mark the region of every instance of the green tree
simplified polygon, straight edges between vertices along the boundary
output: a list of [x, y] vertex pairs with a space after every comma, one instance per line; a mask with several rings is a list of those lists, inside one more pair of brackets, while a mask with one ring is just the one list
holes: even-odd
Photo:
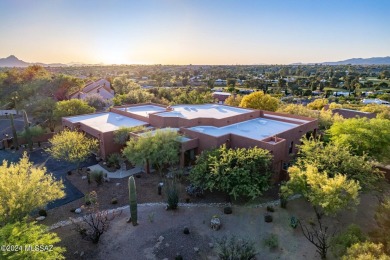
[[98, 149], [98, 141], [95, 139], [87, 138], [84, 133], [75, 131], [65, 130], [53, 136], [53, 138], [49, 140], [51, 146], [48, 150], [52, 157], [56, 159], [63, 160], [68, 162], [77, 164], [77, 169], [79, 169], [79, 164], [83, 161], [87, 159], [90, 154]]
[[131, 91], [137, 90], [141, 89], [141, 86], [137, 83], [131, 80], [127, 80], [127, 79], [122, 77], [118, 77], [113, 80], [113, 84], [112, 85], [115, 91], [115, 93], [121, 95], [129, 93]]
[[236, 106], [238, 107], [240, 104], [242, 100], [243, 96], [239, 95], [232, 95], [230, 96], [226, 99], [224, 103], [225, 105]]
[[291, 104], [287, 105], [283, 105], [276, 111], [282, 113], [294, 114], [296, 115], [309, 117], [318, 119], [319, 128], [320, 130], [324, 130], [328, 129], [332, 126], [334, 122], [339, 122], [343, 121], [343, 117], [338, 114], [333, 114], [331, 110], [326, 110], [322, 109], [321, 111], [312, 110], [302, 105]]
[[27, 112], [28, 110], [31, 114], [37, 123], [38, 121], [40, 125], [44, 127], [48, 127], [50, 130], [54, 131], [55, 125], [56, 125], [56, 121], [54, 117], [54, 113], [53, 113], [56, 106], [56, 101], [52, 99], [54, 98], [36, 95], [27, 100], [27, 104], [24, 106]]
[[188, 93], [184, 92], [180, 93], [178, 96], [174, 97], [172, 103], [175, 104], [197, 104], [212, 103], [214, 102], [214, 98], [212, 96], [211, 92], [207, 91], [205, 91], [202, 89], [195, 89], [197, 90], [192, 90]]
[[331, 140], [338, 146], [351, 146], [353, 154], [360, 155], [367, 154], [368, 156], [381, 162], [388, 162], [390, 159], [390, 120], [382, 119], [352, 118], [354, 119], [349, 119], [339, 122], [334, 123], [329, 130]]
[[331, 235], [328, 226], [324, 225], [323, 219], [323, 215], [334, 216], [343, 209], [350, 208], [358, 204], [358, 193], [360, 189], [359, 183], [354, 180], [348, 180], [346, 175], [336, 174], [331, 178], [327, 172], [320, 172], [315, 166], [307, 164], [305, 169], [295, 166], [290, 167], [288, 171], [290, 179], [281, 187], [282, 197], [288, 197], [296, 193], [302, 195], [312, 206], [316, 215], [317, 225], [310, 225], [310, 229], [300, 221], [300, 225], [305, 238], [316, 247], [321, 258], [325, 259], [329, 248]]
[[0, 168], [0, 223], [7, 223], [21, 220], [35, 209], [44, 207], [49, 202], [64, 197], [63, 187], [64, 187], [61, 181], [56, 181], [52, 175], [47, 173], [45, 168], [35, 168], [29, 160], [25, 152], [23, 156], [18, 163], [13, 163], [9, 164], [4, 160]]
[[151, 131], [144, 133], [138, 138], [132, 138], [127, 142], [127, 146], [123, 150], [123, 154], [127, 159], [135, 164], [146, 164], [146, 169], [148, 173], [150, 172], [149, 165], [151, 164], [156, 167], [159, 173], [162, 174], [162, 168], [166, 165], [170, 164], [171, 165], [176, 164], [179, 160], [180, 138], [177, 132], [171, 129], [165, 129], [163, 130]]
[[324, 108], [324, 106], [328, 104], [328, 99], [317, 99], [307, 105], [308, 108], [314, 110], [320, 110]]
[[341, 174], [347, 176], [347, 178], [358, 181], [364, 190], [373, 190], [380, 181], [383, 180], [383, 175], [369, 159], [366, 155], [359, 156], [351, 154], [349, 146], [339, 146], [331, 142], [325, 145], [324, 142], [311, 138], [309, 139], [302, 139], [302, 145], [299, 146], [299, 151], [296, 165], [302, 169], [303, 169], [308, 165], [315, 165], [320, 172], [326, 172], [329, 177], [333, 177], [337, 174]]
[[235, 198], [245, 196], [254, 199], [268, 189], [271, 173], [270, 167], [272, 156], [268, 151], [256, 147], [247, 149], [245, 148], [229, 149], [224, 145], [219, 148], [212, 150], [204, 150], [198, 157], [196, 163], [189, 176], [191, 182], [195, 185], [211, 191], [216, 190], [224, 192]]
[[119, 127], [119, 129], [114, 131], [114, 142], [118, 144], [125, 145], [128, 140], [129, 140], [130, 134], [131, 132], [135, 132], [144, 130], [146, 128], [143, 126], [136, 126], [134, 127]]
[[389, 260], [390, 256], [386, 255], [383, 249], [383, 245], [381, 244], [377, 244], [370, 242], [364, 242], [360, 243], [357, 243], [353, 245], [349, 248], [347, 249], [347, 253], [342, 258], [342, 260]]
[[381, 119], [386, 119], [390, 120], [390, 106], [374, 104], [370, 104], [361, 108], [360, 111], [373, 113], [377, 113], [376, 118]]
[[331, 250], [334, 256], [339, 257], [340, 257], [346, 254], [347, 249], [353, 245], [354, 244], [366, 241], [367, 238], [360, 228], [360, 227], [354, 224], [350, 224], [344, 231], [333, 238], [331, 240]]
[[390, 197], [386, 197], [382, 203], [379, 206], [375, 214], [375, 220], [378, 227], [373, 231], [369, 234], [373, 241], [382, 243], [384, 246], [385, 250], [389, 255], [390, 253], [390, 233], [385, 231], [390, 230]]
[[136, 89], [124, 94], [120, 95], [116, 95], [113, 100], [113, 101], [115, 105], [130, 104], [134, 104], [151, 102], [154, 97], [154, 95], [142, 89]]
[[103, 98], [100, 94], [96, 93], [92, 93], [94, 94], [89, 94], [85, 97], [84, 101], [90, 106], [96, 109], [97, 110], [103, 110], [106, 106], [110, 104], [110, 101]]
[[66, 259], [63, 255], [65, 248], [54, 245], [61, 241], [57, 234], [53, 232], [48, 232], [46, 226], [37, 224], [36, 222], [28, 222], [24, 221], [13, 223], [9, 223], [0, 228], [0, 244], [3, 246], [13, 246], [17, 245], [23, 247], [22, 250], [17, 250], [11, 251], [1, 250], [0, 255], [2, 259], [28, 259], [32, 260], [51, 259]]
[[272, 97], [268, 94], [264, 94], [264, 92], [263, 91], [259, 91], [250, 94], [243, 97], [239, 106], [245, 108], [249, 108], [265, 110], [270, 111], [275, 111], [278, 109], [279, 105], [279, 100], [273, 97]]
[[56, 106], [53, 112], [54, 116], [57, 120], [61, 120], [62, 117], [72, 116], [84, 114], [93, 113], [95, 112], [95, 108], [92, 107], [88, 105], [85, 101], [77, 99], [73, 99], [69, 100], [66, 100], [56, 103]]

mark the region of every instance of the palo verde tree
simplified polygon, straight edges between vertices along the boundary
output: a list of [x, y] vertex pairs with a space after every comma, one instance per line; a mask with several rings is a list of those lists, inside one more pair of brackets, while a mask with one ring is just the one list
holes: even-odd
[[357, 181], [348, 179], [346, 175], [336, 173], [333, 177], [330, 177], [327, 172], [321, 172], [313, 165], [307, 164], [304, 170], [294, 165], [288, 169], [290, 180], [281, 187], [281, 192], [284, 197], [288, 197], [294, 194], [301, 194], [312, 206], [314, 210], [317, 222], [316, 224], [310, 226], [310, 228], [301, 221], [299, 221], [303, 234], [307, 239], [311, 243], [316, 247], [318, 252], [322, 259], [326, 258], [328, 250], [330, 246], [330, 240], [334, 233], [331, 233], [328, 226], [324, 224], [323, 216], [334, 216], [343, 209], [352, 208], [358, 204], [358, 193], [360, 189], [360, 185]]
[[123, 150], [123, 154], [127, 159], [135, 164], [146, 164], [146, 170], [148, 174], [150, 171], [149, 167], [151, 163], [157, 170], [162, 175], [162, 170], [164, 166], [169, 165], [173, 165], [179, 162], [180, 137], [179, 134], [175, 131], [171, 129], [165, 129], [161, 130], [152, 131], [144, 133], [137, 138], [132, 138], [127, 142], [127, 146]]
[[299, 147], [299, 151], [296, 166], [301, 169], [305, 169], [307, 165], [315, 165], [319, 172], [326, 172], [329, 177], [333, 177], [338, 173], [347, 176], [348, 179], [357, 180], [364, 191], [373, 190], [383, 179], [383, 173], [377, 169], [372, 161], [365, 155], [360, 156], [352, 154], [349, 146], [339, 146], [332, 142], [326, 144], [317, 139], [312, 138], [306, 139], [306, 138], [301, 139], [302, 143]]
[[60, 160], [64, 160], [70, 163], [74, 163], [77, 165], [77, 169], [79, 169], [79, 164], [83, 161], [87, 159], [90, 154], [98, 149], [98, 140], [86, 137], [84, 133], [75, 131], [65, 130], [53, 136], [53, 138], [49, 140], [51, 147], [47, 150], [53, 158]]
[[385, 253], [384, 249], [382, 244], [376, 244], [372, 242], [367, 241], [365, 242], [357, 243], [353, 245], [347, 249], [347, 253], [340, 259], [345, 260], [356, 259], [359, 260], [390, 260], [390, 256]]
[[27, 222], [25, 219], [14, 223], [7, 223], [5, 226], [0, 228], [0, 244], [3, 246], [18, 246], [17, 250], [0, 250], [0, 258], [5, 259], [31, 259], [35, 260], [42, 259], [66, 259], [63, 255], [65, 248], [54, 245], [61, 241], [57, 234], [53, 232], [48, 232], [46, 226], [37, 224], [36, 222]]
[[382, 119], [352, 118], [354, 119], [349, 119], [339, 122], [334, 123], [329, 130], [330, 138], [333, 142], [339, 146], [350, 146], [353, 153], [359, 155], [367, 154], [371, 158], [385, 163], [390, 161], [390, 120]]
[[273, 97], [268, 94], [264, 94], [264, 92], [262, 91], [258, 91], [253, 93], [252, 93], [243, 97], [241, 101], [239, 106], [245, 108], [249, 108], [265, 110], [270, 111], [275, 111], [278, 109], [279, 105], [279, 101], [278, 99]]
[[56, 181], [52, 175], [47, 173], [45, 168], [41, 168], [33, 167], [33, 163], [29, 162], [26, 152], [18, 163], [12, 163], [8, 164], [5, 160], [0, 167], [0, 224], [9, 223], [22, 220], [26, 216], [34, 210], [40, 208], [45, 207], [48, 202], [64, 197], [63, 185], [61, 181]]
[[229, 149], [223, 145], [216, 149], [203, 151], [198, 157], [196, 163], [189, 176], [191, 182], [195, 185], [211, 191], [216, 190], [224, 192], [235, 198], [245, 196], [254, 199], [268, 189], [271, 173], [270, 167], [272, 156], [269, 151], [258, 148], [247, 148]]

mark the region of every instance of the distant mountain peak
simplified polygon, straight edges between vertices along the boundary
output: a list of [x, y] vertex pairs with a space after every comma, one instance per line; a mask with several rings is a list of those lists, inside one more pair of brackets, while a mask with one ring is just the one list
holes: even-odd
[[327, 62], [309, 63], [300, 63], [302, 62], [290, 64], [293, 65], [305, 65], [303, 64], [310, 65], [318, 64], [327, 65], [350, 65], [348, 64], [355, 65], [390, 65], [390, 56], [385, 56], [387, 57], [381, 57], [361, 58], [354, 58], [338, 61]]
[[46, 66], [66, 66], [68, 65], [58, 63], [54, 64], [48, 64], [36, 62], [31, 63], [18, 59], [15, 55], [11, 55], [6, 58], [0, 58], [0, 67], [26, 67], [37, 64], [37, 65]]

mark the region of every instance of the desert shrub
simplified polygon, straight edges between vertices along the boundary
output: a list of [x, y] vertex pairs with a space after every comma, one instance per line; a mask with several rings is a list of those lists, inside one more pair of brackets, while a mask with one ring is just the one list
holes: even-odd
[[40, 215], [38, 216], [42, 216], [46, 217], [47, 215], [47, 211], [44, 209], [40, 209], [38, 213]]
[[86, 194], [84, 200], [85, 198], [85, 204], [87, 205], [96, 204], [97, 202], [97, 193], [94, 191], [89, 192], [91, 193]]
[[295, 229], [298, 225], [298, 223], [299, 223], [297, 218], [293, 216], [290, 218], [290, 226]]
[[107, 159], [107, 166], [112, 167], [118, 168], [120, 167], [121, 155], [118, 153], [113, 153], [109, 155]]
[[187, 194], [191, 196], [202, 197], [204, 193], [204, 191], [202, 187], [196, 186], [194, 184], [190, 184], [190, 185], [186, 187], [186, 190]]
[[217, 252], [219, 259], [224, 260], [240, 259], [244, 259], [248, 260], [255, 259], [256, 251], [254, 246], [254, 242], [246, 239], [237, 238], [236, 236], [232, 236], [228, 238], [224, 237], [216, 241]]
[[107, 100], [106, 100], [100, 95], [96, 93], [92, 94], [88, 94], [85, 98], [84, 101], [90, 106], [96, 108], [94, 109], [100, 110], [104, 108], [105, 107], [111, 103]]
[[173, 183], [168, 183], [166, 191], [167, 193], [167, 209], [168, 209], [172, 210], [177, 209], [179, 200], [179, 193], [175, 182], [171, 182]]
[[347, 227], [345, 231], [342, 232], [336, 236], [332, 238], [331, 243], [331, 250], [333, 254], [337, 257], [340, 257], [346, 254], [348, 248], [357, 243], [364, 242], [366, 239], [366, 237], [361, 230], [360, 227], [354, 224], [352, 224]]
[[280, 199], [280, 207], [285, 209], [287, 206], [287, 204], [288, 200], [286, 198], [282, 197]]
[[103, 183], [104, 179], [104, 175], [103, 171], [92, 171], [91, 176], [92, 174], [92, 179], [99, 185], [101, 185]]
[[243, 148], [231, 149], [226, 147], [226, 144], [213, 150], [204, 150], [197, 158], [196, 164], [192, 169], [189, 178], [194, 185], [202, 187], [206, 190], [212, 191], [217, 190], [226, 193], [235, 199], [240, 196], [253, 199], [259, 196], [269, 188], [270, 184], [271, 168], [270, 168], [272, 157], [269, 151], [261, 149], [256, 147], [247, 149]]
[[273, 220], [273, 219], [272, 215], [268, 214], [265, 214], [264, 217], [264, 221], [268, 223], [272, 222]]
[[267, 211], [270, 212], [274, 212], [275, 211], [273, 206], [267, 206]]
[[263, 239], [265, 240], [263, 241], [265, 246], [271, 248], [269, 249], [273, 249], [278, 248], [279, 244], [278, 238], [277, 235], [273, 234], [270, 234], [267, 238]]
[[383, 201], [378, 207], [375, 214], [375, 221], [378, 227], [371, 232], [369, 233], [370, 237], [374, 242], [383, 244], [385, 250], [389, 255], [390, 253], [390, 236], [389, 232], [385, 232], [390, 229], [390, 197], [386, 196]]
[[232, 209], [229, 205], [228, 207], [225, 207], [224, 210], [224, 214], [232, 214]]
[[377, 244], [376, 244], [372, 242], [360, 242], [362, 243], [357, 243], [353, 245], [349, 248], [347, 249], [347, 253], [340, 259], [345, 260], [349, 260], [353, 259], [362, 260], [389, 260], [390, 258], [385, 252], [384, 249], [383, 245], [381, 243]]

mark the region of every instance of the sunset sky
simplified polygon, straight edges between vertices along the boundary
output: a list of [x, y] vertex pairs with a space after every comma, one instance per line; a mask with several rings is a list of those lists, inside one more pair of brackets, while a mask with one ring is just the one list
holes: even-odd
[[285, 64], [296, 62], [313, 62], [336, 61], [356, 57], [366, 58], [371, 57], [390, 56], [390, 1], [384, 0], [271, 0], [267, 1], [245, 0], [107, 0], [103, 1], [81, 0], [0, 0], [0, 59], [12, 54], [27, 62], [64, 63], [72, 62], [118, 64]]

